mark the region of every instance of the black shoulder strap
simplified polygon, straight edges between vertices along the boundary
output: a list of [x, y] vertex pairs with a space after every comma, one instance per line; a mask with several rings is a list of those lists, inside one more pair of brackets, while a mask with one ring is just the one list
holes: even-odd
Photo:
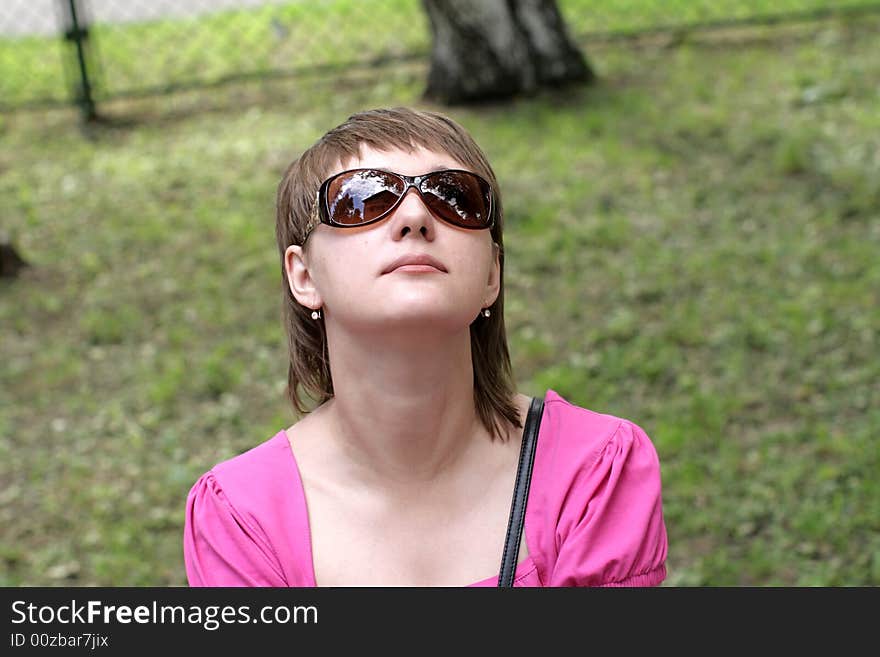
[[498, 587], [512, 587], [516, 567], [523, 526], [540, 423], [543, 411], [544, 401], [542, 397], [533, 397], [525, 424], [517, 474], [511, 507], [509, 521], [498, 582]]

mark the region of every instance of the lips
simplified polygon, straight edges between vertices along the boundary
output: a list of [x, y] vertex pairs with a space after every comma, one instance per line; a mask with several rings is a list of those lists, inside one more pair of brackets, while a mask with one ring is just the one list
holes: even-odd
[[447, 272], [446, 267], [438, 260], [427, 254], [409, 253], [398, 258], [389, 264], [381, 274], [389, 273], [398, 267], [405, 265], [427, 265], [432, 266], [443, 272]]

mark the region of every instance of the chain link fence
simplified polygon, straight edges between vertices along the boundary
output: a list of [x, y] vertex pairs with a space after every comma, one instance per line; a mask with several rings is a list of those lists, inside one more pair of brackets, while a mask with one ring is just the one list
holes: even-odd
[[[7, 0], [0, 4], [0, 110], [79, 103], [88, 114], [97, 102], [113, 98], [147, 95], [241, 79], [371, 66], [428, 56], [431, 32], [420, 0], [161, 0], [134, 2], [119, 0]], [[598, 40], [640, 35], [649, 32], [696, 30], [728, 25], [790, 21], [880, 11], [880, 0], [857, 2], [816, 0], [556, 0], [572, 35], [586, 50]]]

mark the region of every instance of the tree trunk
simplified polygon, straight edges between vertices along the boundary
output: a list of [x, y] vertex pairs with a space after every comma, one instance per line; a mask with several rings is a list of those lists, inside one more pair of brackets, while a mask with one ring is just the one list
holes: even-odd
[[445, 104], [458, 104], [505, 98], [533, 93], [541, 87], [560, 87], [574, 83], [591, 83], [595, 78], [595, 74], [578, 48], [570, 39], [555, 0], [422, 0], [431, 27], [432, 37], [431, 64], [424, 99]]
[[15, 278], [20, 270], [29, 264], [22, 259], [12, 244], [0, 239], [0, 278]]

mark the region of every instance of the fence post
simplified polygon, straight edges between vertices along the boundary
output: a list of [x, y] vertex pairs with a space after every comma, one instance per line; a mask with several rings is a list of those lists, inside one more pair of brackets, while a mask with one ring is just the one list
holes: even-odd
[[81, 24], [80, 20], [85, 20], [84, 12], [78, 11], [79, 0], [60, 0], [62, 7], [62, 13], [67, 20], [64, 33], [64, 40], [73, 41], [75, 45], [79, 80], [75, 93], [75, 101], [80, 107], [85, 121], [93, 121], [97, 116], [96, 108], [92, 93], [92, 89], [87, 64], [86, 51], [87, 41], [89, 36], [88, 27], [85, 23]]

